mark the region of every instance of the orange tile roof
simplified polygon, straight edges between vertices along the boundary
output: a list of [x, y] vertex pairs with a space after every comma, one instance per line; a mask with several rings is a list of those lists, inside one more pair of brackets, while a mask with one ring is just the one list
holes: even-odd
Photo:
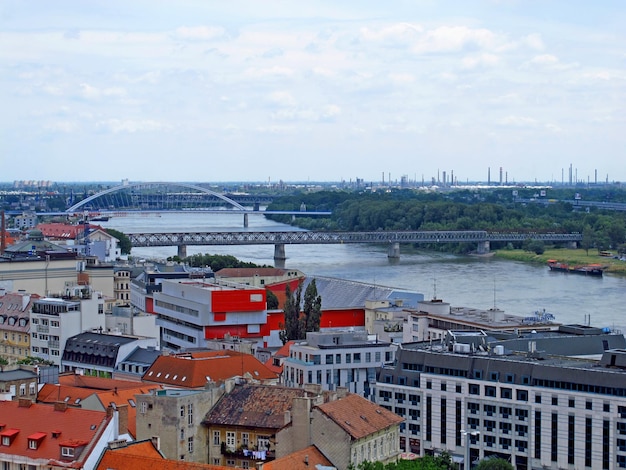
[[125, 388], [102, 391], [98, 389], [52, 384], [44, 384], [37, 396], [37, 401], [41, 403], [53, 404], [59, 402], [65, 402], [68, 406], [75, 407], [83, 407], [82, 402], [86, 399], [95, 395], [100, 401], [103, 411], [112, 403], [118, 405], [128, 405], [128, 431], [134, 438], [136, 435], [136, 411], [135, 394], [146, 394], [156, 388], [163, 388], [159, 385], [153, 385], [143, 384], [136, 382], [130, 382], [135, 388]]
[[203, 387], [209, 381], [218, 383], [230, 378], [243, 375], [262, 382], [277, 379], [278, 375], [270, 370], [254, 356], [233, 351], [212, 351], [208, 352], [198, 352], [158, 357], [148, 370], [144, 374], [141, 380], [184, 388], [196, 388]]
[[[15, 429], [20, 430], [12, 441], [10, 446], [2, 446], [1, 452], [6, 455], [21, 456], [31, 459], [58, 462], [61, 458], [61, 445], [69, 447], [91, 442], [100, 438], [103, 428], [110, 422], [111, 418], [107, 416], [106, 412], [86, 410], [74, 408], [67, 408], [63, 411], [56, 410], [54, 406], [43, 404], [27, 404], [27, 399], [17, 401], [0, 401], [0, 415], [6, 430]], [[38, 433], [45, 433], [45, 437], [39, 439], [37, 449], [29, 448], [28, 438]], [[88, 455], [88, 451], [84, 450], [74, 465], [62, 465], [82, 467]]]
[[116, 388], [119, 390], [133, 388], [135, 388], [140, 385], [138, 381], [125, 380], [88, 376], [71, 373], [69, 374], [63, 374], [59, 376], [59, 384], [64, 385], [85, 388], [96, 390], [113, 390]]
[[226, 467], [192, 462], [181, 460], [173, 460], [165, 459], [161, 453], [156, 449], [150, 441], [142, 441], [134, 443], [128, 443], [126, 446], [115, 449], [106, 449], [94, 470], [152, 470], [156, 469], [163, 470], [179, 470], [196, 469], [219, 470], [232, 470], [232, 467]]
[[135, 395], [142, 394], [148, 394], [151, 390], [163, 388], [159, 385], [152, 385], [144, 384], [143, 386], [135, 388], [123, 390], [99, 392], [96, 394], [102, 405], [105, 410], [111, 403], [115, 403], [117, 406], [122, 405], [128, 405], [128, 424], [127, 422], [128, 431], [134, 439], [136, 436], [136, 402]]
[[263, 364], [267, 367], [272, 371], [280, 375], [283, 371], [283, 362], [279, 361], [281, 365], [274, 365], [274, 359], [281, 359], [289, 357], [290, 347], [296, 342], [293, 340], [291, 340], [286, 343], [271, 357]]
[[359, 439], [401, 423], [403, 418], [388, 410], [356, 394], [349, 393], [345, 397], [317, 406], [318, 409], [342, 428], [354, 439]]
[[263, 267], [256, 268], [250, 267], [252, 268], [223, 268], [216, 272], [216, 277], [249, 277], [257, 275], [262, 277], [263, 276], [281, 276], [288, 272], [287, 270], [282, 268], [268, 268], [270, 267], [262, 268]]
[[314, 470], [318, 464], [325, 467], [333, 467], [332, 463], [313, 445], [306, 448], [269, 462], [262, 465], [262, 470]]

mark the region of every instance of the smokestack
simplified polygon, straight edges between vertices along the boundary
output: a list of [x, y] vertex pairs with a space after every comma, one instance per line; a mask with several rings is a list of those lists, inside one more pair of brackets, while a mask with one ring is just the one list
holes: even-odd
[[6, 247], [6, 235], [5, 216], [5, 212], [3, 209], [1, 212], [0, 233], [0, 254], [4, 254]]

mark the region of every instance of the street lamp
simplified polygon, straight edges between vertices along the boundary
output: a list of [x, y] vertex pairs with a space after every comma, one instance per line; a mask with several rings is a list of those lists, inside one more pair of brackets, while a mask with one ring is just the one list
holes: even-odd
[[480, 435], [480, 431], [472, 431], [460, 430], [461, 434], [465, 436], [465, 440], [464, 470], [471, 470], [470, 453], [470, 436], [475, 436], [475, 437]]

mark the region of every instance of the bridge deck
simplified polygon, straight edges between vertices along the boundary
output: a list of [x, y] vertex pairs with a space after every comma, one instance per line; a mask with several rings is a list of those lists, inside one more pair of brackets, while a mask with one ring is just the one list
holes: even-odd
[[219, 245], [299, 244], [388, 243], [441, 243], [513, 241], [522, 241], [527, 239], [568, 242], [581, 240], [583, 235], [576, 233], [565, 234], [549, 233], [497, 233], [482, 231], [385, 231], [351, 232], [282, 231], [278, 232], [260, 232], [243, 231], [237, 232], [169, 233], [127, 233], [133, 247], [162, 246]]

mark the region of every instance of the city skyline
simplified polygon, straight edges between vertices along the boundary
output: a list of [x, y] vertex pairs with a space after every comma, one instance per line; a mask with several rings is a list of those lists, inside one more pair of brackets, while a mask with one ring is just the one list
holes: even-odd
[[0, 98], [4, 104], [0, 150], [4, 180], [103, 181], [246, 181], [253, 182], [302, 181], [408, 181], [505, 182], [626, 182], [623, 164], [626, 88], [625, 15], [621, 2], [523, 2], [514, 0], [422, 1], [381, 4], [377, 2], [254, 2], [242, 0], [226, 4], [194, 1], [151, 3], [141, 0], [132, 3], [59, 1], [54, 3], [13, 1], [0, 8]]

